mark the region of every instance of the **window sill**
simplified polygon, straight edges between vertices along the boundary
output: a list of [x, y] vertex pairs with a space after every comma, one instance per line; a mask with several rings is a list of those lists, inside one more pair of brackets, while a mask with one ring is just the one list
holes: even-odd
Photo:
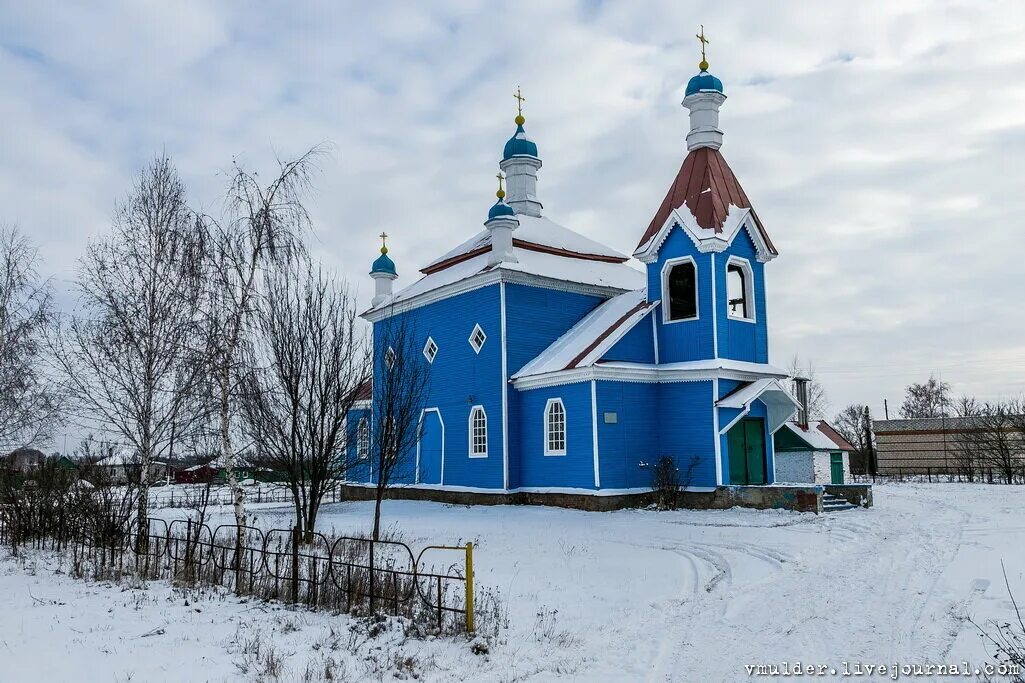
[[728, 313], [727, 319], [732, 321], [749, 323], [753, 324], [757, 322], [755, 318], [747, 318], [739, 316], [729, 315]]
[[564, 450], [562, 451], [547, 451], [544, 453], [545, 457], [561, 457], [566, 456], [567, 452]]
[[467, 456], [471, 459], [484, 459], [488, 458], [488, 453], [483, 453], [485, 454], [470, 454]]

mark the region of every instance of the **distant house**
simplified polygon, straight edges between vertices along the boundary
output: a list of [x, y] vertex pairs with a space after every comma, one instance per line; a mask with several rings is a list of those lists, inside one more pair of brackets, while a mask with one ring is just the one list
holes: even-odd
[[214, 482], [218, 477], [221, 470], [213, 461], [209, 463], [198, 464], [174, 471], [174, 479], [175, 483], [186, 484], [205, 484]]
[[[132, 481], [139, 481], [141, 470], [140, 460], [136, 453], [127, 449], [123, 449], [94, 463], [94, 467], [103, 471], [110, 477], [111, 481], [117, 484], [123, 484]], [[168, 463], [160, 461], [151, 461], [147, 479], [150, 483], [166, 481], [171, 473]]]
[[837, 485], [847, 483], [850, 478], [850, 454], [856, 449], [825, 421], [811, 421], [803, 425], [791, 420], [774, 434], [776, 454], [776, 477], [778, 482], [829, 484]]
[[44, 453], [36, 449], [30, 448], [21, 448], [10, 453], [7, 457], [4, 466], [7, 470], [23, 474], [29, 474], [39, 469], [45, 461], [46, 457]]

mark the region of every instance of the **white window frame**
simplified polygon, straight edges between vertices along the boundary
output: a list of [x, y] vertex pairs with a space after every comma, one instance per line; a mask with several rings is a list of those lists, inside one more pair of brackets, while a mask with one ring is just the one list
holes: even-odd
[[[479, 324], [476, 323], [468, 339], [470, 345], [474, 350], [476, 354], [480, 353], [487, 339], [487, 336], [483, 329]], [[482, 338], [479, 347], [474, 341], [478, 333], [478, 331]]]
[[[473, 405], [470, 410], [468, 422], [468, 454], [470, 458], [488, 458], [488, 420], [486, 411], [482, 405]], [[478, 412], [483, 415], [484, 423], [484, 431], [483, 435], [484, 443], [484, 450], [480, 453], [475, 452], [474, 447], [474, 417]]]
[[[429, 336], [426, 341], [422, 352], [428, 363], [433, 364], [439, 350], [437, 343]], [[429, 351], [433, 346], [433, 351]]]
[[[662, 300], [661, 304], [662, 320], [663, 324], [687, 323], [699, 320], [701, 315], [700, 296], [700, 280], [698, 264], [692, 256], [683, 256], [666, 260], [661, 271]], [[684, 263], [689, 263], [693, 265], [695, 282], [694, 292], [695, 296], [695, 317], [685, 318], [674, 320], [670, 319], [669, 276], [670, 272], [674, 267]]]
[[390, 345], [385, 352], [384, 357], [384, 364], [387, 370], [391, 371], [394, 367], [397, 359], [397, 355], [394, 349]]
[[[738, 256], [730, 256], [726, 262], [725, 275], [724, 279], [726, 284], [726, 307], [728, 319], [742, 322], [755, 323], [756, 319], [754, 272], [749, 260]], [[731, 265], [740, 267], [744, 277], [744, 295], [748, 316], [735, 315], [730, 311], [729, 296], [729, 269]]]
[[357, 461], [361, 461], [370, 457], [370, 421], [366, 416], [362, 416], [357, 423], [356, 446]]
[[[564, 456], [567, 454], [568, 440], [568, 413], [561, 398], [549, 398], [546, 404], [544, 412], [544, 426], [543, 430], [544, 446], [544, 456]], [[562, 440], [563, 448], [559, 449], [554, 449], [550, 448], [551, 441], [550, 420], [550, 415], [554, 405], [558, 405], [562, 412]]]

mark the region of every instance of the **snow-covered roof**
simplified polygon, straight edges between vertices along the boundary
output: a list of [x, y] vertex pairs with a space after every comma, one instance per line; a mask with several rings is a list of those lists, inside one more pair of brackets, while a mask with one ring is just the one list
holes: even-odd
[[554, 342], [548, 348], [513, 375], [512, 379], [591, 365], [597, 361], [659, 302], [646, 301], [646, 290], [639, 289], [616, 296], [600, 305]]
[[[520, 226], [513, 232], [514, 243], [537, 245], [574, 254], [627, 261], [629, 257], [611, 248], [559, 224], [544, 216], [536, 217], [523, 214], [516, 214]], [[489, 246], [491, 240], [490, 231], [485, 228], [470, 238], [422, 268], [421, 272], [430, 273], [446, 262], [469, 253]]]
[[[774, 432], [785, 424], [794, 414], [800, 406], [796, 399], [785, 389], [777, 378], [766, 377], [740, 386], [716, 402], [716, 407], [739, 409], [746, 411], [754, 400], [759, 400], [766, 406], [769, 431]], [[732, 424], [723, 427], [721, 431], [728, 431]], [[742, 417], [744, 412], [736, 418]]]
[[827, 423], [823, 421], [809, 421], [807, 430], [794, 422], [786, 422], [786, 427], [815, 450], [826, 450], [830, 451], [841, 450], [854, 450], [853, 446], [840, 435]]
[[635, 290], [645, 286], [645, 274], [626, 263], [571, 258], [514, 246], [513, 252], [518, 262], [505, 262], [495, 265], [488, 265], [489, 250], [477, 255], [426, 275], [416, 282], [400, 290], [370, 311], [381, 310], [401, 302], [407, 302], [422, 295], [463, 281], [481, 274], [499, 271], [522, 273], [556, 280], [624, 291]]

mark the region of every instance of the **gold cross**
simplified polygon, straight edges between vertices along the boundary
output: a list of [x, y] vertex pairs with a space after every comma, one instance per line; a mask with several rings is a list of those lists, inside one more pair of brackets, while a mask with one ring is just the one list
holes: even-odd
[[518, 102], [518, 115], [522, 115], [522, 104], [526, 98], [522, 96], [520, 87], [518, 86], [516, 93], [514, 97]]
[[504, 173], [500, 172], [495, 175], [499, 182], [499, 186], [497, 194], [498, 198], [500, 199], [504, 198], [505, 194], [503, 187], [503, 181], [505, 178]]
[[386, 232], [382, 232], [379, 236], [382, 240], [382, 247], [386, 247], [386, 239], [388, 236]]
[[701, 44], [702, 60], [700, 65], [702, 70], [706, 70], [708, 66], [706, 58], [705, 46], [711, 42], [705, 37], [703, 25], [701, 25], [701, 32], [695, 36], [699, 40]]

